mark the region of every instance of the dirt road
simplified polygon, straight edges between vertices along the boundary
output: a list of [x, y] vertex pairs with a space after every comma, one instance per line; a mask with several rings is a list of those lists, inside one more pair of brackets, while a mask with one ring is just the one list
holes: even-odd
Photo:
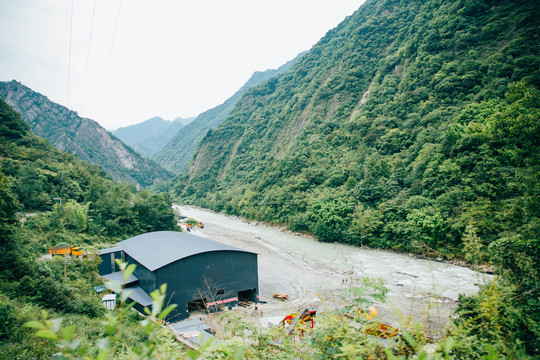
[[[263, 326], [290, 313], [306, 308], [319, 311], [337, 306], [344, 301], [339, 297], [352, 286], [359, 285], [364, 277], [381, 278], [388, 289], [388, 303], [375, 305], [383, 321], [402, 328], [407, 321], [421, 321], [433, 337], [444, 327], [455, 307], [459, 293], [473, 294], [478, 291], [478, 286], [491, 277], [466, 268], [445, 263], [413, 258], [408, 256], [384, 251], [368, 250], [340, 244], [322, 243], [310, 238], [260, 224], [246, 222], [241, 219], [196, 208], [183, 206], [175, 206], [182, 215], [193, 218], [204, 223], [204, 229], [194, 229], [193, 234], [258, 253], [260, 299], [268, 303], [259, 305], [258, 310], [243, 310], [247, 317], [259, 322]], [[271, 298], [274, 292], [288, 294], [289, 300], [284, 302]]]

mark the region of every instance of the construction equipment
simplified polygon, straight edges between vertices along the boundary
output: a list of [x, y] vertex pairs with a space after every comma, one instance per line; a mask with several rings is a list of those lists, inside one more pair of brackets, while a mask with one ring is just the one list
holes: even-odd
[[287, 294], [277, 293], [273, 293], [273, 297], [276, 299], [281, 300], [283, 301], [288, 300], [288, 296]]
[[286, 336], [291, 336], [295, 330], [298, 330], [300, 337], [303, 337], [307, 326], [313, 330], [316, 311], [310, 311], [307, 309], [305, 309], [299, 313], [296, 313], [288, 315], [279, 323], [278, 327], [283, 328], [287, 327], [287, 331], [277, 340], [277, 344], [282, 344]]
[[359, 308], [357, 310], [359, 315], [364, 317], [369, 320], [375, 319], [373, 318], [378, 315], [376, 308], [370, 306], [369, 308], [369, 312], [363, 310]]
[[204, 224], [200, 222], [194, 223], [190, 222], [186, 222], [186, 227], [189, 229], [193, 229], [197, 227], [202, 228], [204, 228]]
[[74, 247], [73, 245], [69, 245], [65, 244], [67, 245], [62, 245], [54, 247], [50, 247], [49, 250], [49, 254], [53, 256], [55, 255], [59, 255], [66, 256], [66, 255], [79, 256], [83, 255], [83, 253], [80, 247]]
[[316, 310], [312, 311], [305, 309], [300, 314], [296, 313], [290, 314], [285, 317], [279, 324], [278, 326], [281, 327], [285, 326], [287, 323], [291, 328], [289, 334], [291, 333], [298, 324], [306, 324], [310, 328], [314, 328], [314, 320], [317, 312]]

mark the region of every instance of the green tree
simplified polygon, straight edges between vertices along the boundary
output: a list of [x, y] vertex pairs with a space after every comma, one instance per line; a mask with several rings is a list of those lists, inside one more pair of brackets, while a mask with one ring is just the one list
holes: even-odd
[[339, 199], [317, 199], [310, 204], [307, 210], [307, 214], [313, 224], [312, 232], [321, 240], [327, 242], [342, 241], [346, 238], [346, 230], [350, 221], [349, 217], [352, 211], [350, 204], [343, 199], [337, 198]]
[[0, 172], [0, 244], [8, 240], [10, 234], [14, 225], [16, 224], [17, 220], [15, 215], [17, 210], [21, 209], [20, 208], [19, 204], [11, 190], [11, 182], [4, 174]]
[[469, 224], [466, 229], [462, 241], [464, 245], [463, 250], [465, 260], [473, 264], [477, 264], [485, 261], [487, 258], [484, 247], [476, 233], [476, 229], [473, 224]]
[[146, 231], [178, 230], [176, 218], [170, 205], [162, 195], [152, 194], [141, 192], [134, 201], [133, 210], [137, 224], [141, 230]]
[[375, 209], [367, 208], [361, 204], [356, 207], [356, 208], [351, 217], [352, 219], [352, 223], [349, 231], [355, 244], [360, 244], [360, 246], [369, 245], [373, 246], [377, 244], [377, 235], [381, 228], [383, 223], [381, 220], [379, 212]]

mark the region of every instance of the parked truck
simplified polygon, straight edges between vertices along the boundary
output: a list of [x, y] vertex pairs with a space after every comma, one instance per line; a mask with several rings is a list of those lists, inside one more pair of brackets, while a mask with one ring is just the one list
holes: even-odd
[[51, 247], [49, 249], [49, 254], [55, 256], [53, 255], [58, 255], [67, 256], [65, 255], [80, 256], [84, 254], [80, 248], [81, 247], [76, 247], [72, 245], [59, 245], [61, 246]]

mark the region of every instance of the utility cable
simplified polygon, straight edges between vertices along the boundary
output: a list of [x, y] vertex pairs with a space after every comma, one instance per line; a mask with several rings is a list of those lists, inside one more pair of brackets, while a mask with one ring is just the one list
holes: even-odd
[[122, 4], [122, 0], [120, 0], [120, 1], [116, 17], [115, 24], [113, 32], [113, 36], [110, 48], [109, 53], [106, 70], [105, 77], [101, 94], [100, 101], [98, 109], [98, 115], [96, 120], [100, 118], [100, 114], [104, 95], [105, 89], [107, 82], [110, 65], [111, 58], [116, 35], [117, 27], [121, 8]]
[[91, 22], [91, 28], [89, 41], [88, 46], [86, 65], [85, 74], [84, 84], [83, 88], [83, 92], [81, 108], [81, 112], [84, 112], [84, 106], [87, 81], [88, 69], [90, 54], [92, 40], [94, 23], [94, 17], [95, 13], [96, 1], [94, 0], [93, 4], [93, 8]]
[[67, 102], [66, 106], [69, 110], [69, 103], [70, 83], [70, 79], [71, 61], [72, 41], [72, 36], [73, 20], [73, 16], [74, 0], [72, 0], [71, 5], [71, 9], [70, 30], [70, 37], [69, 46], [68, 67], [68, 71], [67, 92]]
[[42, 74], [45, 74], [45, 68], [44, 64], [45, 60], [44, 59], [43, 42], [41, 34], [41, 28], [40, 24], [41, 24], [39, 17], [38, 7], [37, 2], [39, 0], [34, 0], [34, 9], [36, 24], [37, 33], [40, 46], [41, 62], [41, 66]]

